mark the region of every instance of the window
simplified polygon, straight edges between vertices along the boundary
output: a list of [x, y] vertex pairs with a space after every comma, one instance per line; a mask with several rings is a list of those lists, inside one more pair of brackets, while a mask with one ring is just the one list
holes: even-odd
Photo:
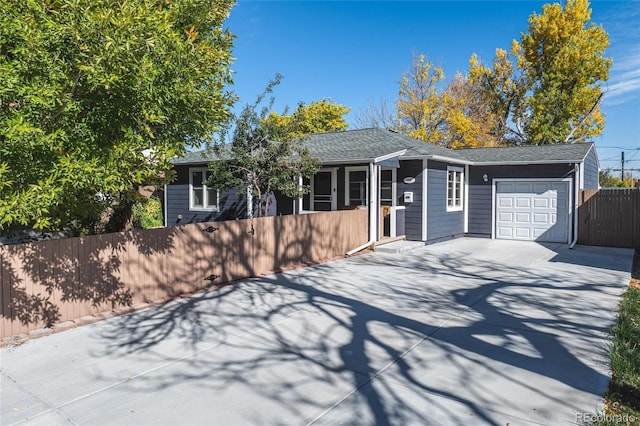
[[383, 169], [380, 174], [381, 178], [380, 187], [380, 205], [393, 206], [393, 176], [394, 172], [390, 169]]
[[218, 209], [218, 191], [215, 189], [209, 188], [206, 184], [208, 176], [208, 168], [189, 168], [190, 206], [190, 210], [206, 210], [210, 211]]
[[447, 167], [447, 211], [459, 211], [463, 209], [462, 199], [463, 169], [455, 167]]
[[345, 167], [345, 206], [362, 206], [366, 207], [368, 202], [368, 193], [367, 189], [368, 177], [367, 167]]

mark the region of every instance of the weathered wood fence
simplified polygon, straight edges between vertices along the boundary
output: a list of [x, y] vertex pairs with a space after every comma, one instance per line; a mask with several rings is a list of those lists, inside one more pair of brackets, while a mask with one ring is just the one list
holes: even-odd
[[244, 278], [258, 276], [295, 265], [314, 262], [342, 255], [368, 240], [367, 212], [356, 210], [185, 225], [148, 231], [136, 231], [4, 246], [0, 248], [0, 338], [22, 333], [126, 306], [165, 300], [173, 296]]
[[581, 190], [578, 217], [579, 224], [578, 239], [579, 244], [589, 245], [640, 248], [640, 189], [603, 189], [599, 190]]

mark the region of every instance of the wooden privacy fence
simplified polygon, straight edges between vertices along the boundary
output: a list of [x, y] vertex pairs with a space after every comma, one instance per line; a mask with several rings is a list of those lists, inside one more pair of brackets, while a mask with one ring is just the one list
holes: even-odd
[[169, 297], [244, 278], [258, 276], [302, 263], [316, 262], [341, 255], [367, 241], [367, 212], [356, 210], [194, 224], [153, 230], [108, 234], [13, 245], [0, 247], [0, 338], [18, 334], [122, 307], [164, 300]]
[[578, 244], [602, 246], [640, 248], [640, 189], [602, 189], [600, 190], [582, 190], [580, 196], [580, 204], [578, 214], [579, 227], [578, 234]]

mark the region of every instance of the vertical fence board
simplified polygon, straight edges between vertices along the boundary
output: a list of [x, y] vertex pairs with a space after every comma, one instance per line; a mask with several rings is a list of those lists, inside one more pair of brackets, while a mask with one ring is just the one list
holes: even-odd
[[582, 191], [578, 217], [579, 221], [579, 243], [587, 245], [614, 246], [619, 247], [640, 247], [640, 189], [602, 189], [598, 191]]
[[6, 336], [10, 334], [11, 320], [12, 316], [10, 298], [10, 290], [11, 286], [9, 266], [5, 258], [5, 252], [6, 248], [0, 245], [0, 336]]
[[[136, 231], [5, 246], [0, 246], [0, 338], [33, 330], [53, 323], [77, 319], [83, 316], [117, 308], [127, 302], [125, 295], [131, 295], [130, 303], [159, 301], [180, 293], [194, 291], [208, 286], [260, 275], [306, 263], [319, 261], [341, 255], [367, 241], [367, 211], [334, 212], [250, 219], [222, 222], [193, 224], [145, 231]], [[208, 225], [219, 229], [212, 233], [202, 232]], [[211, 282], [204, 279], [211, 274], [220, 276]], [[252, 225], [255, 233], [251, 236]]]

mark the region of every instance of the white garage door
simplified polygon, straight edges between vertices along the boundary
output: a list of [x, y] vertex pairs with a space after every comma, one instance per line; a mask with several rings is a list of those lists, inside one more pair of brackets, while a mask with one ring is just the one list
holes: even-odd
[[533, 182], [517, 181], [496, 182], [496, 238], [503, 239], [532, 240], [544, 242], [567, 242], [569, 226], [569, 182], [537, 181]]

